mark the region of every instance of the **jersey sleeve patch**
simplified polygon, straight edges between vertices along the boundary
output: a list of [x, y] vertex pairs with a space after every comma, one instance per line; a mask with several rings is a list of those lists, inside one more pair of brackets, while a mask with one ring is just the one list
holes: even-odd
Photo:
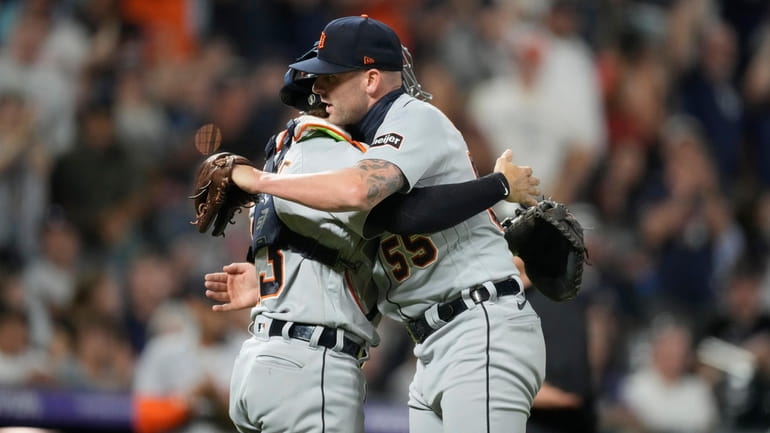
[[397, 149], [400, 148], [403, 141], [403, 136], [395, 133], [389, 133], [376, 137], [373, 141], [370, 146], [372, 147], [385, 145], [389, 145]]

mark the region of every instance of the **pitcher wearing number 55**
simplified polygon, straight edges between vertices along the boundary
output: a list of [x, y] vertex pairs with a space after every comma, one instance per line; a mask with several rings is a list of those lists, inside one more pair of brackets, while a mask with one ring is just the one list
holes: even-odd
[[[379, 258], [375, 276], [379, 290], [378, 305], [381, 312], [404, 323], [415, 341], [416, 372], [410, 387], [410, 430], [415, 433], [525, 432], [526, 422], [534, 398], [544, 379], [545, 349], [539, 317], [527, 302], [513, 258], [493, 215], [483, 211], [450, 228], [428, 235], [385, 235], [380, 238]], [[355, 139], [372, 144], [360, 161], [350, 168], [314, 175], [294, 176], [266, 173], [243, 165], [233, 170], [233, 181], [248, 192], [264, 192], [322, 210], [335, 211], [366, 211], [383, 201], [418, 188], [469, 181], [475, 177], [465, 141], [452, 123], [437, 108], [406, 93], [402, 87], [402, 48], [397, 35], [387, 25], [366, 16], [337, 18], [323, 29], [317, 56], [289, 66], [317, 77], [312, 88], [327, 105], [328, 120], [349, 130]], [[418, 213], [435, 219], [438, 225], [454, 213], [451, 199], [427, 203]]]

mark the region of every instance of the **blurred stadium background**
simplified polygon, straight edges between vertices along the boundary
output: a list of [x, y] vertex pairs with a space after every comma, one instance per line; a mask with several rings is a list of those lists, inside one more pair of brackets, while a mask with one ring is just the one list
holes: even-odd
[[[225, 411], [230, 367], [246, 329], [249, 314], [212, 314], [202, 292], [202, 275], [244, 258], [249, 236], [243, 214], [223, 239], [194, 232], [189, 194], [198, 156], [191, 137], [203, 123], [214, 122], [223, 129], [223, 149], [261, 160], [264, 142], [295, 114], [276, 98], [287, 64], [308, 49], [327, 21], [339, 16], [365, 13], [394, 27], [414, 55], [417, 78], [465, 136], [480, 174], [488, 173], [501, 150], [511, 147], [516, 162], [534, 167], [547, 195], [567, 203], [585, 225], [590, 254], [582, 295], [570, 304], [552, 304], [529, 293], [543, 320], [549, 349], [548, 380], [555, 393], [539, 402], [530, 431], [591, 432], [770, 432], [770, 63], [770, 2], [761, 0], [1, 0], [0, 5], [0, 427], [1, 432], [233, 432]], [[367, 432], [406, 432], [406, 393], [413, 366], [409, 339], [401, 327], [386, 320], [380, 328], [384, 341], [368, 363]], [[510, 214], [511, 208], [499, 207], [498, 216]]]

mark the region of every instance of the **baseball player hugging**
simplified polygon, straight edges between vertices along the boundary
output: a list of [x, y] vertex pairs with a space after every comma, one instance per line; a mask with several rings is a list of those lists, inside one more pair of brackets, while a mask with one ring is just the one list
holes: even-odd
[[[524, 432], [532, 402], [544, 379], [545, 349], [539, 317], [526, 301], [518, 272], [499, 225], [491, 213], [481, 212], [452, 227], [430, 234], [380, 236], [375, 280], [379, 291], [379, 311], [405, 324], [415, 342], [416, 372], [410, 387], [410, 431], [422, 433]], [[353, 132], [354, 139], [373, 144], [353, 167], [310, 177], [267, 177], [254, 184], [254, 190], [267, 192], [320, 209], [348, 206], [365, 212], [389, 196], [418, 188], [466, 182], [476, 178], [462, 134], [441, 111], [404, 89], [404, 52], [396, 33], [386, 25], [365, 15], [333, 19], [321, 32], [317, 56], [294, 63], [290, 67], [316, 77], [312, 88], [327, 106], [328, 120]], [[337, 203], [332, 198], [341, 191], [360, 192], [360, 198], [341, 197]], [[443, 212], [436, 212], [435, 219], [446, 218]]]
[[447, 117], [430, 104], [413, 75], [411, 58], [392, 29], [364, 15], [336, 19], [326, 25], [315, 48], [290, 65], [285, 82], [282, 100], [307, 112], [321, 107], [329, 118], [304, 116], [294, 120], [268, 144], [265, 171], [237, 164], [226, 177], [246, 194], [259, 194], [253, 212], [250, 263], [232, 264], [206, 278], [207, 296], [222, 303], [214, 308], [224, 310], [252, 307], [252, 338], [245, 342], [235, 365], [231, 388], [231, 417], [241, 432], [363, 432], [364, 381], [359, 367], [369, 346], [379, 343], [375, 328], [379, 312], [403, 323], [415, 342], [416, 372], [409, 390], [410, 431], [422, 433], [523, 432], [534, 398], [544, 381], [545, 349], [539, 317], [526, 300], [519, 275], [503, 233], [489, 207], [500, 199], [535, 205], [536, 181], [529, 168], [513, 166], [509, 152], [500, 157], [494, 175], [477, 178], [463, 137]]

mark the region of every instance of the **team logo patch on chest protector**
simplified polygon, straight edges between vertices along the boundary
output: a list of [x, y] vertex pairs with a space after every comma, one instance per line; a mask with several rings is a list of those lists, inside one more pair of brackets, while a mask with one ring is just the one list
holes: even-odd
[[389, 133], [376, 137], [370, 145], [371, 147], [385, 145], [390, 145], [397, 149], [399, 148], [403, 141], [403, 136], [395, 133]]

